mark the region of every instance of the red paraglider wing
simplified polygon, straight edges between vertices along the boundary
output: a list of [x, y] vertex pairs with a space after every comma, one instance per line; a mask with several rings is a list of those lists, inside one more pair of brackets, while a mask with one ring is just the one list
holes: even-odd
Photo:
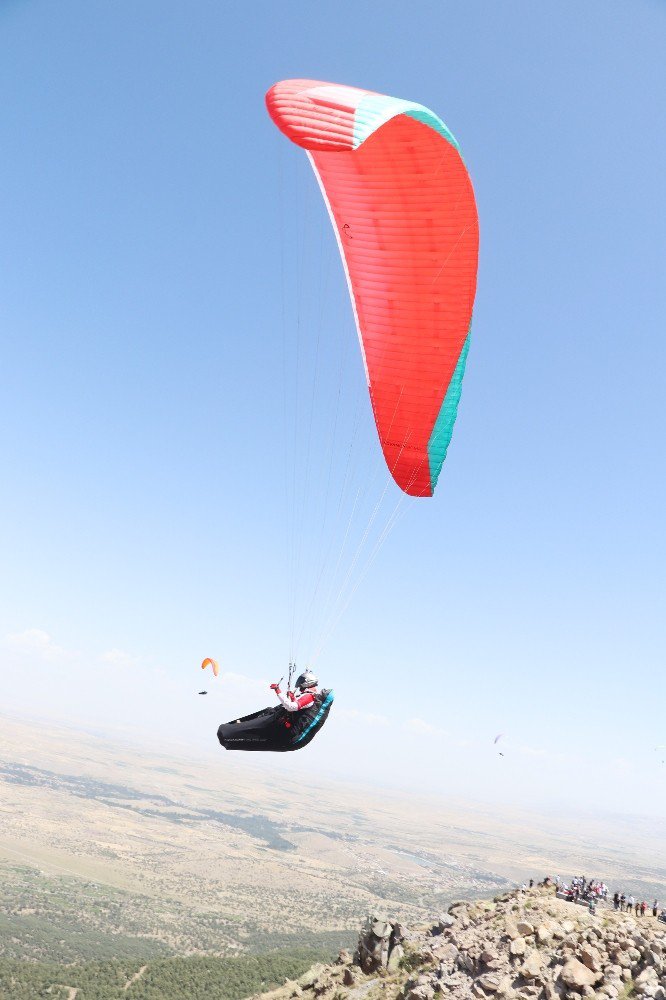
[[478, 221], [472, 185], [454, 138], [439, 118], [422, 106], [357, 89], [312, 81], [284, 81], [269, 90], [266, 104], [275, 123], [291, 140], [308, 150], [333, 222], [349, 285], [379, 438], [390, 473], [405, 492], [415, 496], [432, 495], [453, 431], [467, 354], [478, 260]]

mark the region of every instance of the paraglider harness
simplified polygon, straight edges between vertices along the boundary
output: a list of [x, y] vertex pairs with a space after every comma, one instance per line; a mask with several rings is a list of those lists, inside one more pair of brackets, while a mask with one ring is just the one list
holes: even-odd
[[[287, 752], [302, 748], [310, 742], [323, 726], [327, 718], [334, 699], [333, 690], [323, 689], [315, 695], [313, 704], [296, 712], [289, 712], [281, 705], [264, 709], [253, 714], [220, 726], [218, 730], [218, 738], [222, 746], [228, 749]], [[290, 662], [289, 667], [287, 692], [290, 692], [293, 676], [296, 671], [296, 665]]]

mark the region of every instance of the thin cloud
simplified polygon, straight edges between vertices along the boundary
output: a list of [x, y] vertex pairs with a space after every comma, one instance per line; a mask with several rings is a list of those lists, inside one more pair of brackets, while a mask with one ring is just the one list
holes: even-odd
[[123, 668], [140, 666], [141, 662], [140, 657], [123, 650], [117, 648], [113, 648], [102, 653], [100, 659], [104, 662], [111, 665]]
[[350, 721], [359, 722], [368, 727], [386, 727], [390, 725], [390, 720], [383, 715], [363, 712], [353, 708], [340, 709], [336, 713], [336, 718]]
[[52, 661], [64, 658], [67, 654], [65, 650], [56, 643], [51, 635], [42, 629], [35, 628], [25, 630], [21, 632], [8, 634], [5, 638], [5, 644], [14, 651], [25, 654], [36, 655], [43, 659]]
[[408, 720], [404, 723], [402, 728], [407, 731], [429, 736], [445, 737], [449, 735], [446, 732], [438, 727], [418, 717], [415, 717]]

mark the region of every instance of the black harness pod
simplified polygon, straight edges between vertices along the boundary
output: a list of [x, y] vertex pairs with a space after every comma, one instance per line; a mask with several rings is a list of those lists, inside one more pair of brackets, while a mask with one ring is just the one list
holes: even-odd
[[289, 712], [281, 705], [264, 709], [252, 714], [219, 726], [217, 734], [220, 745], [229, 750], [287, 752], [300, 749], [311, 741], [325, 723], [334, 699], [333, 690], [322, 690], [316, 697], [313, 704], [296, 712]]

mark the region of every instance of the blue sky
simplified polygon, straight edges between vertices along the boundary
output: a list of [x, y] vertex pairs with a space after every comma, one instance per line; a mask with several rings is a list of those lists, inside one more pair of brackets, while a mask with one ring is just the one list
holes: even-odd
[[[393, 780], [447, 794], [600, 803], [643, 812], [663, 811], [665, 774], [651, 748], [665, 742], [664, 436], [666, 193], [666, 6], [645, 0], [396, 3], [370, 4], [241, 4], [14, 0], [0, 9], [0, 320], [3, 346], [0, 370], [1, 698], [11, 710], [52, 714], [205, 744], [220, 720], [263, 703], [263, 684], [283, 673], [290, 646], [291, 552], [298, 546], [299, 614], [305, 615], [320, 556], [337, 552], [345, 521], [322, 523], [329, 472], [336, 497], [353, 442], [355, 486], [368, 514], [381, 496], [388, 514], [400, 500], [381, 471], [349, 303], [328, 220], [304, 157], [277, 132], [264, 110], [263, 92], [278, 79], [299, 76], [348, 83], [418, 101], [435, 109], [457, 136], [473, 179], [480, 212], [481, 259], [472, 343], [456, 431], [435, 499], [401, 506], [401, 518], [363, 577], [316, 667], [337, 693], [336, 715], [301, 764], [353, 775], [367, 755], [405, 744]], [[228, 676], [206, 701], [196, 698], [203, 655], [217, 655]], [[514, 749], [502, 774], [490, 745], [501, 729]], [[295, 483], [296, 515], [287, 506]]]

